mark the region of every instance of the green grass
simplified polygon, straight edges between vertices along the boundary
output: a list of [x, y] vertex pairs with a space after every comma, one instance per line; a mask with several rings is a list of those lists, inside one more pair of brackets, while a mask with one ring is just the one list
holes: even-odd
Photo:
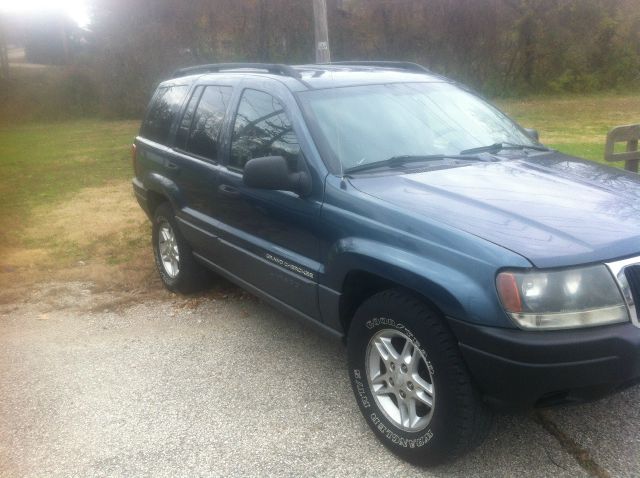
[[137, 131], [139, 121], [110, 121], [84, 120], [58, 123], [25, 124], [0, 128], [0, 196], [2, 200], [2, 223], [19, 225], [33, 206], [61, 200], [86, 187], [102, 185], [108, 181], [129, 178], [132, 174], [129, 147]]
[[[520, 100], [505, 100], [497, 102], [502, 109], [524, 126], [537, 129], [543, 143], [565, 153], [604, 163], [604, 147], [607, 132], [612, 128], [620, 125], [640, 123], [640, 94], [634, 95], [611, 95], [532, 98]], [[608, 163], [621, 167], [624, 163]]]

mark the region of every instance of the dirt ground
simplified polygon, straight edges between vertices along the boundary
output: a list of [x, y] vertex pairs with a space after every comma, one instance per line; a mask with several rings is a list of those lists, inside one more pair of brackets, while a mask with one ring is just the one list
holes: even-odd
[[144, 295], [164, 293], [154, 271], [150, 242], [150, 223], [135, 200], [129, 182], [109, 184], [103, 187], [85, 189], [64, 203], [38, 206], [17, 232], [19, 240], [0, 250], [0, 303], [7, 304], [21, 300], [29, 289], [42, 282], [88, 281], [92, 283], [94, 291], [120, 292], [126, 295]]

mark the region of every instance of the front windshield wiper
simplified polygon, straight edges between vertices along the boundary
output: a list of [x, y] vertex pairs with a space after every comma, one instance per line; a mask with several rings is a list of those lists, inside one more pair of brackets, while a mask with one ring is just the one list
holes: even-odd
[[395, 156], [384, 160], [358, 165], [344, 170], [345, 175], [346, 174], [387, 167], [396, 167], [415, 162], [420, 162], [439, 161], [448, 159], [487, 161], [492, 161], [480, 157], [469, 155], [450, 155], [436, 154], [434, 155], [405, 155]]
[[485, 146], [478, 147], [464, 150], [459, 153], [460, 155], [475, 154], [486, 152], [493, 153], [497, 153], [503, 150], [510, 149], [532, 149], [538, 151], [551, 151], [550, 149], [544, 146], [540, 145], [524, 145], [513, 143], [505, 142], [501, 142]]

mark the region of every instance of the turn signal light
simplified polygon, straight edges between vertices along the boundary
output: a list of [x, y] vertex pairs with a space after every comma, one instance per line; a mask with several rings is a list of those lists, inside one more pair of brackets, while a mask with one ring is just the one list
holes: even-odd
[[516, 277], [511, 273], [507, 272], [503, 272], [497, 275], [496, 283], [499, 295], [503, 305], [508, 312], [517, 313], [522, 311], [522, 302]]

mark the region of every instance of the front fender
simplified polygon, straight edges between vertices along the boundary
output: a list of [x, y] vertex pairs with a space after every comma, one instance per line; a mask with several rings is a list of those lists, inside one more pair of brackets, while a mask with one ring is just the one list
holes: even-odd
[[330, 252], [323, 276], [323, 285], [336, 291], [341, 291], [347, 274], [353, 271], [364, 271], [396, 283], [414, 291], [427, 298], [448, 317], [495, 326], [513, 327], [500, 305], [495, 288], [495, 269], [486, 263], [479, 261], [473, 264], [471, 259], [464, 270], [453, 268], [441, 261], [364, 238], [346, 238], [337, 242]]

